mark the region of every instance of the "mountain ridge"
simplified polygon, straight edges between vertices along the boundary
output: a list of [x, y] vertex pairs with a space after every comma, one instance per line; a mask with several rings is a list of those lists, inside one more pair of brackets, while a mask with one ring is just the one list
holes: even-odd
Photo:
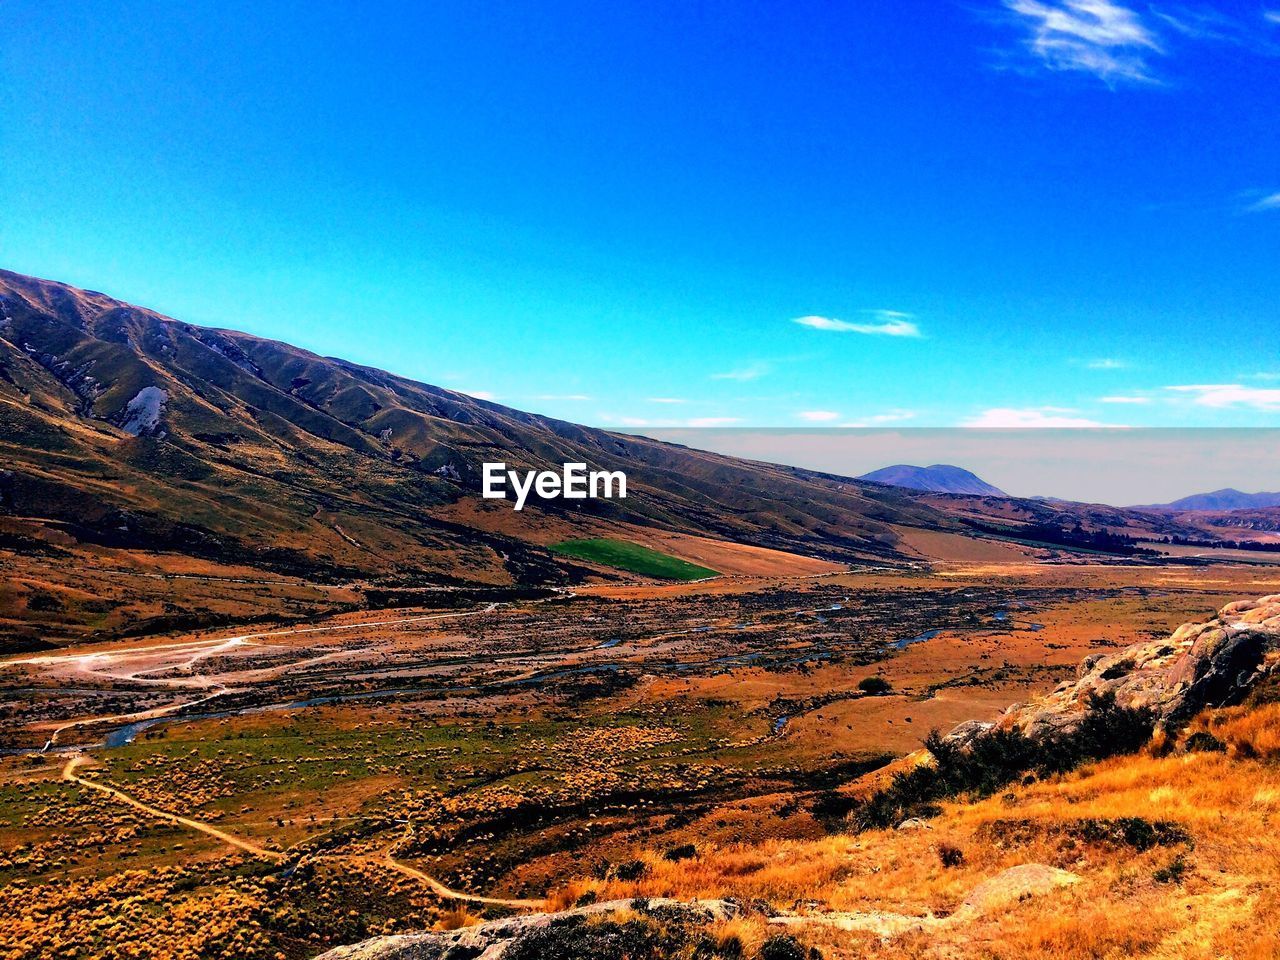
[[1223, 488], [1210, 492], [1190, 495], [1167, 503], [1138, 505], [1128, 508], [1136, 510], [1149, 510], [1227, 512], [1238, 510], [1261, 509], [1280, 507], [1280, 492], [1268, 492], [1246, 493], [1234, 488]]
[[[542, 513], [564, 529], [596, 525], [672, 530], [847, 560], [900, 558], [892, 522], [954, 528], [944, 515], [897, 492], [798, 468], [747, 461], [548, 418], [238, 331], [193, 325], [89, 291], [0, 271], [0, 442], [12, 465], [0, 482], [0, 509], [45, 517], [106, 537], [163, 544], [177, 536], [190, 548], [230, 549], [251, 539], [252, 550], [289, 549], [320, 566], [383, 574], [404, 571], [520, 582], [533, 573], [562, 581], [573, 567], [530, 546], [532, 522], [517, 530], [515, 517], [500, 518], [509, 531], [478, 531], [461, 516], [460, 505], [476, 499], [482, 460], [503, 460], [524, 470], [581, 461], [629, 473], [626, 501], [541, 501]], [[359, 550], [329, 528], [360, 529], [387, 549]], [[401, 562], [379, 560], [377, 554], [403, 554]]]

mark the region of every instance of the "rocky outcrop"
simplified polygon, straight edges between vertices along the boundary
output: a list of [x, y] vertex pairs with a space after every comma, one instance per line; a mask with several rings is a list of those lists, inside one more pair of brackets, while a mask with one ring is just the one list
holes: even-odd
[[1280, 663], [1280, 594], [1253, 600], [1236, 602], [1223, 607], [1215, 619], [1181, 626], [1168, 638], [1138, 643], [1112, 654], [1090, 656], [1081, 663], [1076, 681], [1065, 681], [1052, 692], [1031, 702], [1010, 707], [994, 724], [969, 722], [954, 729], [947, 739], [966, 744], [992, 727], [1019, 730], [1032, 737], [1073, 729], [1085, 716], [1094, 697], [1113, 693], [1118, 706], [1150, 709], [1164, 727], [1177, 727], [1202, 709], [1238, 704], [1262, 676]]
[[1025, 900], [1049, 894], [1058, 889], [1077, 883], [1080, 878], [1074, 873], [1042, 864], [1030, 863], [1011, 867], [980, 883], [968, 894], [958, 909], [946, 916], [904, 914], [882, 911], [830, 912], [807, 914], [785, 914], [769, 918], [770, 925], [790, 927], [823, 926], [845, 931], [864, 931], [886, 938], [912, 932], [941, 929], [969, 923], [989, 914], [997, 913]]
[[453, 960], [457, 958], [474, 958], [478, 960], [499, 960], [515, 944], [538, 931], [559, 925], [567, 925], [588, 917], [604, 915], [637, 908], [689, 923], [706, 923], [733, 918], [739, 911], [738, 905], [730, 901], [708, 900], [688, 902], [659, 898], [640, 901], [626, 899], [603, 902], [564, 911], [516, 916], [451, 931], [377, 937], [358, 944], [336, 948], [322, 955], [316, 960]]

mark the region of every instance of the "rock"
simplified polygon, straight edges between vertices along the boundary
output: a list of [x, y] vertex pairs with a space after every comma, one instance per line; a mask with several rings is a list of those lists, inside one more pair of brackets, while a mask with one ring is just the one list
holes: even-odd
[[993, 728], [993, 723], [975, 720], [970, 720], [960, 724], [951, 731], [944, 739], [950, 742], [968, 743], [973, 739]]
[[[1183, 624], [1168, 638], [1142, 642], [1111, 654], [1094, 654], [1081, 661], [1078, 678], [1031, 702], [1009, 708], [994, 725], [1007, 729], [1017, 729], [1032, 737], [1073, 729], [1086, 714], [1093, 697], [1111, 692], [1120, 707], [1152, 709], [1162, 727], [1178, 727], [1201, 709], [1238, 704], [1258, 680], [1280, 662], [1280, 594], [1235, 603], [1223, 607], [1216, 618], [1204, 623]], [[992, 726], [970, 722], [957, 726], [946, 739], [965, 746]]]
[[793, 927], [816, 925], [848, 931], [866, 931], [886, 938], [922, 930], [943, 928], [968, 923], [986, 914], [1006, 909], [1028, 898], [1040, 896], [1080, 881], [1076, 874], [1042, 864], [1034, 863], [1011, 867], [974, 887], [957, 910], [948, 916], [938, 917], [931, 914], [920, 916], [880, 911], [835, 912], [802, 915], [790, 914], [769, 918], [769, 924]]
[[[531, 932], [581, 917], [612, 913], [637, 907], [641, 901], [622, 899], [551, 913], [538, 913], [512, 917], [451, 931], [377, 937], [353, 945], [336, 948], [321, 955], [317, 960], [450, 960], [454, 957], [465, 957], [477, 960], [499, 960], [510, 947]], [[691, 922], [706, 923], [731, 919], [739, 913], [738, 905], [730, 901], [716, 900], [682, 901], [660, 898], [646, 900], [647, 908]]]
[[1076, 874], [1046, 865], [1033, 863], [1014, 866], [977, 885], [965, 899], [961, 907], [951, 918], [956, 921], [979, 916], [1008, 906], [1034, 896], [1039, 896], [1058, 888], [1076, 883], [1080, 879]]
[[903, 821], [898, 825], [896, 829], [901, 831], [926, 830], [931, 830], [933, 827], [921, 818], [913, 817]]

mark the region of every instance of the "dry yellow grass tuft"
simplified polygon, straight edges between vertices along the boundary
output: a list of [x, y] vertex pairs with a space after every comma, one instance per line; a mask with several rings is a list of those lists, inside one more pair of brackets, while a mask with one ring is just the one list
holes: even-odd
[[[834, 835], [818, 839], [699, 846], [697, 857], [673, 863], [654, 852], [643, 855], [647, 868], [637, 881], [595, 883], [592, 890], [603, 900], [620, 896], [725, 897], [769, 901], [774, 911], [813, 917], [882, 916], [894, 930], [909, 929], [919, 917], [925, 928], [895, 937], [892, 954], [905, 957], [1086, 958], [1152, 957], [1173, 960], [1251, 960], [1280, 955], [1280, 834], [1274, 828], [1280, 813], [1280, 767], [1268, 761], [1280, 755], [1280, 706], [1224, 710], [1199, 718], [1191, 730], [1210, 732], [1228, 748], [1122, 757], [973, 803], [951, 802], [926, 828]], [[1071, 885], [984, 910], [964, 906], [976, 886], [1021, 864], [1042, 864], [1070, 872], [1080, 879]], [[877, 936], [808, 922], [787, 928], [835, 958], [861, 956]]]

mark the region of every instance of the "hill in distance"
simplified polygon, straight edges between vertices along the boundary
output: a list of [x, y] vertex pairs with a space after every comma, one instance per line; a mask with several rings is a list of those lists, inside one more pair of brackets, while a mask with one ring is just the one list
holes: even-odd
[[947, 464], [934, 464], [926, 467], [904, 464], [898, 464], [876, 470], [858, 477], [859, 480], [915, 490], [944, 493], [999, 497], [1008, 497], [1003, 491], [984, 481], [973, 473], [960, 467]]
[[1144, 505], [1131, 508], [1141, 510], [1193, 511], [1216, 512], [1280, 507], [1280, 492], [1268, 492], [1246, 493], [1233, 488], [1225, 488], [1212, 492], [1191, 495], [1168, 503]]

